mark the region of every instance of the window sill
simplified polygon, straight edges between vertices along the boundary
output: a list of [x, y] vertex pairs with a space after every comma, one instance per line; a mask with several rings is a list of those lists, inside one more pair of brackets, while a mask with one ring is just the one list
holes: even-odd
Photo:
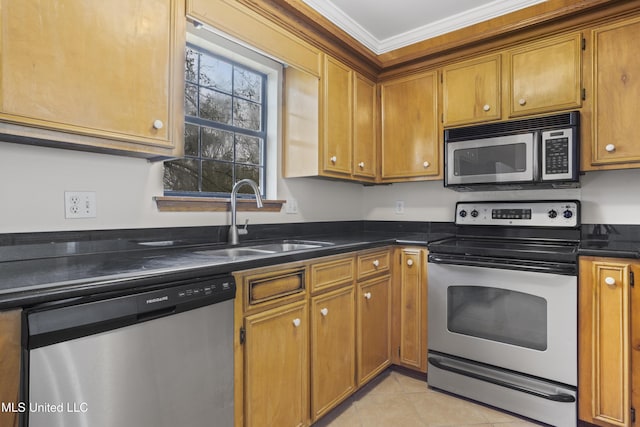
[[[159, 212], [219, 212], [230, 211], [230, 199], [224, 198], [185, 197], [184, 197], [172, 196], [159, 196], [154, 198]], [[263, 208], [257, 208], [256, 203], [254, 199], [237, 199], [237, 211], [275, 212], [280, 212], [285, 201], [283, 200], [263, 200]]]

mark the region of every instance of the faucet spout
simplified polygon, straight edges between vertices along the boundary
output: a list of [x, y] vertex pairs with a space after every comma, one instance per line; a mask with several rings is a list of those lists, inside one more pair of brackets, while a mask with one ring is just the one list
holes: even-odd
[[[259, 188], [255, 181], [248, 179], [243, 179], [237, 182], [236, 182], [232, 189], [231, 196], [231, 224], [228, 236], [228, 243], [232, 245], [237, 245], [239, 242], [239, 232], [236, 221], [237, 203], [237, 194], [240, 187], [247, 185], [251, 187], [256, 197], [256, 204], [258, 208], [263, 208], [263, 202], [261, 197]], [[246, 235], [246, 225], [244, 231]]]

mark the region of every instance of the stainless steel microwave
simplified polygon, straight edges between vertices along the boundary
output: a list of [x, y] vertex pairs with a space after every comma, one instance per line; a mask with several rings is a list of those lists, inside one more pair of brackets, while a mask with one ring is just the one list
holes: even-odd
[[579, 187], [579, 111], [574, 111], [556, 115], [454, 128], [445, 130], [444, 139], [445, 148], [444, 165], [445, 175], [444, 186], [459, 191], [552, 188], [566, 188]]

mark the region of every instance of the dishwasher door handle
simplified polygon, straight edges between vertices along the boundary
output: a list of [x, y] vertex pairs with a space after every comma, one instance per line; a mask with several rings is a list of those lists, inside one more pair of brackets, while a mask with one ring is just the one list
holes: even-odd
[[147, 321], [167, 316], [176, 313], [176, 306], [170, 306], [151, 311], [137, 314], [136, 319], [139, 322]]

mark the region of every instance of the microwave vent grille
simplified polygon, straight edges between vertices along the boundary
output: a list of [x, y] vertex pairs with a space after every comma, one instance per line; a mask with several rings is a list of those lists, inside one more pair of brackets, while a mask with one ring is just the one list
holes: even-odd
[[578, 125], [579, 115], [578, 110], [561, 114], [510, 121], [491, 123], [445, 130], [444, 141], [453, 141], [483, 138], [497, 136], [504, 134], [524, 133], [539, 130], [565, 127]]

